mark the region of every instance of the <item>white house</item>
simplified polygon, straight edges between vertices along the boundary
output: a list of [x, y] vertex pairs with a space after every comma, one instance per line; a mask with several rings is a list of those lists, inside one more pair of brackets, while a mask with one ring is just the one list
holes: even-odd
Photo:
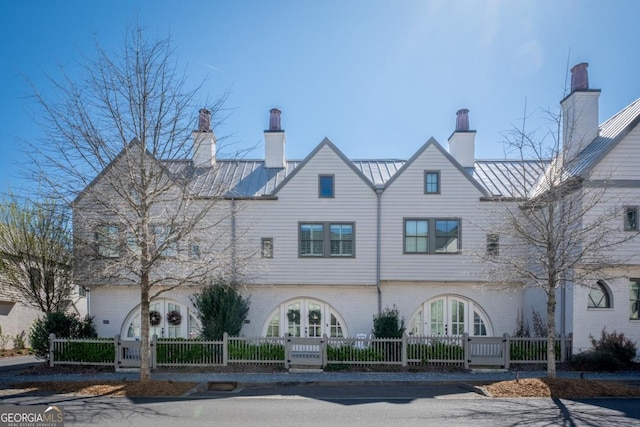
[[[497, 202], [527, 198], [550, 162], [531, 160], [475, 160], [475, 131], [469, 129], [468, 110], [458, 110], [455, 129], [448, 141], [448, 152], [436, 139], [430, 139], [408, 160], [350, 160], [330, 140], [323, 140], [302, 160], [286, 160], [286, 139], [280, 123], [280, 111], [273, 108], [265, 135], [265, 160], [216, 159], [216, 140], [207, 123], [194, 132], [193, 159], [163, 162], [168, 176], [175, 176], [176, 185], [186, 185], [194, 197], [204, 197], [223, 179], [229, 185], [218, 208], [230, 214], [222, 223], [233, 250], [256, 253], [241, 280], [243, 294], [252, 296], [250, 311], [242, 332], [245, 336], [279, 336], [288, 333], [301, 336], [354, 336], [359, 333], [371, 333], [373, 316], [386, 307], [396, 306], [407, 321], [408, 330], [416, 334], [443, 334], [500, 335], [514, 332], [518, 316], [530, 317], [532, 307], [545, 316], [545, 302], [538, 291], [515, 287], [510, 293], [492, 283], [477, 252], [496, 249], [499, 241], [486, 233], [489, 226], [496, 228], [499, 217], [489, 214]], [[612, 184], [609, 190], [622, 202], [619, 214], [619, 233], [637, 233], [640, 204], [640, 171], [637, 166], [640, 155], [640, 99], [598, 126], [598, 91], [589, 88], [585, 63], [575, 66], [572, 92], [560, 104], [572, 127], [563, 131], [574, 140], [565, 141], [565, 156], [575, 159], [572, 173], [591, 183], [607, 178]], [[565, 334], [573, 333], [574, 352], [590, 347], [589, 334], [598, 335], [604, 326], [640, 342], [640, 241], [630, 240], [617, 249], [629, 255], [623, 265], [611, 266], [617, 278], [571, 287], [561, 297], [557, 323]], [[90, 262], [75, 279], [90, 291], [89, 308], [101, 336], [139, 337], [140, 292], [137, 286], [104, 280]], [[152, 332], [162, 336], [188, 336], [198, 329], [190, 297], [197, 288], [185, 286], [167, 291], [152, 302], [152, 309], [162, 315]], [[74, 233], [78, 238], [93, 235], [81, 218], [91, 216], [95, 205], [80, 194], [76, 201]], [[183, 320], [177, 324], [168, 323], [166, 312], [179, 311]], [[181, 242], [175, 252], [192, 250], [192, 243]], [[100, 176], [90, 185], [100, 185]]]

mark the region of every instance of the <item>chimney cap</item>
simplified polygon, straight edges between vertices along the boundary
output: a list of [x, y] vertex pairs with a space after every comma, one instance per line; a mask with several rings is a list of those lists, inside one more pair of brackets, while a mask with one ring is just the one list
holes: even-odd
[[468, 117], [469, 110], [465, 108], [461, 109], [456, 112], [456, 126], [455, 130], [458, 131], [469, 131], [469, 115]]
[[270, 112], [269, 131], [282, 131], [281, 126], [281, 112], [280, 110], [276, 108], [271, 108]]
[[198, 131], [203, 132], [211, 132], [211, 113], [208, 109], [204, 108], [203, 108], [199, 110]]
[[584, 62], [578, 64], [571, 68], [571, 92], [578, 91], [587, 90], [589, 89], [588, 74], [587, 67], [588, 69], [588, 63]]

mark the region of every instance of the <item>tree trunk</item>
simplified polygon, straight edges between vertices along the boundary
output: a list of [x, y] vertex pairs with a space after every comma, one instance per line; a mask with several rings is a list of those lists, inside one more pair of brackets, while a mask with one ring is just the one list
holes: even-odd
[[550, 286], [548, 290], [547, 311], [547, 378], [555, 378], [556, 376], [555, 344], [555, 315], [556, 301], [555, 288]]
[[141, 336], [140, 359], [140, 382], [150, 381], [150, 347], [149, 334], [150, 326], [149, 307], [150, 303], [149, 298], [149, 277], [147, 272], [142, 275], [141, 280]]

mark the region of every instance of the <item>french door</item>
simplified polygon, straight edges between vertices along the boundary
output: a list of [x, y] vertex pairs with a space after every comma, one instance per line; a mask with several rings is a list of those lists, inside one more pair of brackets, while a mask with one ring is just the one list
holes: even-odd
[[[154, 334], [159, 338], [185, 338], [189, 336], [189, 320], [188, 310], [183, 306], [174, 301], [163, 299], [153, 300], [150, 304], [150, 326], [149, 335], [151, 338]], [[140, 307], [125, 321], [123, 334], [122, 335], [128, 339], [139, 339], [141, 335]]]
[[323, 324], [323, 320], [326, 315], [323, 305], [313, 301], [304, 299], [291, 302], [286, 305], [285, 312], [286, 330], [290, 336], [299, 337], [321, 337], [324, 331]]
[[465, 333], [476, 336], [491, 335], [490, 325], [484, 312], [475, 304], [471, 301], [460, 297], [452, 296], [442, 296], [424, 303], [420, 314], [418, 314], [422, 323], [423, 331], [417, 330], [416, 333], [423, 333], [426, 335], [432, 335], [457, 336]]

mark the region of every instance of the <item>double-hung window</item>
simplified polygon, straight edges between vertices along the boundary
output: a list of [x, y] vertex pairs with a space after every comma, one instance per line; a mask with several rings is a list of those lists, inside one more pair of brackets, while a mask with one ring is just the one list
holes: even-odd
[[638, 206], [627, 206], [623, 209], [625, 209], [624, 226], [624, 230], [629, 231], [636, 231], [640, 230], [638, 220]]
[[120, 256], [119, 237], [119, 230], [117, 226], [111, 225], [105, 225], [98, 227], [95, 233], [95, 240], [97, 244], [97, 251], [100, 256], [108, 258], [117, 258]]
[[353, 256], [353, 224], [330, 224], [330, 256], [346, 256], [348, 257]]
[[440, 171], [425, 171], [424, 175], [425, 179], [424, 186], [424, 194], [440, 194]]
[[355, 256], [355, 242], [354, 235], [355, 223], [322, 222], [317, 223], [299, 223], [299, 255], [302, 257], [351, 257]]
[[635, 320], [640, 320], [640, 279], [632, 279], [630, 286], [630, 319]]
[[411, 254], [457, 253], [460, 251], [460, 219], [420, 218], [408, 218], [404, 220], [404, 253]]
[[166, 226], [155, 226], [153, 232], [154, 230], [156, 248], [161, 250], [161, 255], [164, 257], [175, 257], [177, 254], [177, 242], [173, 241], [167, 241], [170, 237], [171, 233], [170, 227]]
[[429, 249], [428, 240], [429, 220], [405, 220], [405, 253], [428, 253]]

